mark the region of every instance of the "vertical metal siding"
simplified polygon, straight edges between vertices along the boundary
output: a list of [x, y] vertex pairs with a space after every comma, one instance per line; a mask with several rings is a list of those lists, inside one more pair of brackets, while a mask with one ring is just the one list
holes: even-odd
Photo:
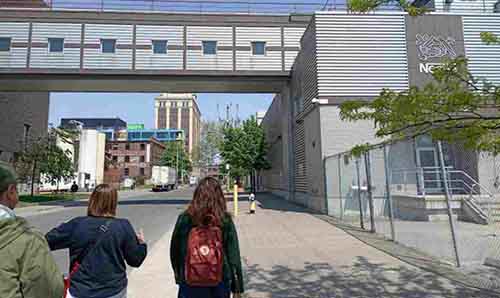
[[500, 15], [480, 15], [476, 16], [463, 16], [464, 34], [464, 40], [466, 55], [469, 60], [469, 69], [475, 77], [486, 79], [491, 82], [496, 84], [500, 84], [500, 45], [487, 45], [481, 41], [480, 33], [485, 31], [490, 32], [500, 35]]
[[[285, 28], [284, 34], [284, 44], [286, 48], [300, 48], [300, 43], [301, 39], [305, 32], [306, 28]], [[288, 71], [290, 70], [299, 52], [300, 51], [293, 51], [287, 50], [285, 53], [285, 70]]]
[[233, 54], [232, 50], [217, 50], [217, 55], [203, 55], [202, 41], [217, 41], [217, 47], [228, 47], [232, 48], [233, 43], [232, 38], [232, 27], [207, 27], [187, 26], [187, 47], [198, 47], [201, 49], [188, 49], [187, 54], [187, 70], [232, 70], [233, 66]]
[[[48, 49], [48, 38], [64, 38], [64, 44], [66, 45], [70, 44], [80, 46], [81, 40], [81, 24], [57, 23], [33, 23], [32, 43], [30, 64], [30, 68], [79, 68], [80, 64], [80, 47], [65, 47], [62, 53], [49, 53]], [[37, 44], [42, 45], [47, 45], [44, 47], [36, 46]]]
[[[236, 55], [236, 69], [241, 70], [274, 70], [278, 71], [282, 70], [281, 46], [281, 29], [278, 27], [236, 27], [236, 47], [245, 47], [250, 50], [237, 50]], [[252, 55], [251, 42], [258, 41], [266, 42], [266, 48], [272, 47], [275, 50], [270, 50], [266, 49], [265, 55], [260, 55], [256, 56]]]
[[[12, 23], [0, 22], [0, 37], [11, 38], [11, 50], [8, 52], [0, 52], [0, 67], [5, 68], [25, 68], [27, 61], [27, 47], [29, 35], [29, 23]], [[12, 43], [22, 43], [26, 44], [26, 47], [12, 47]]]
[[[177, 69], [181, 70], [183, 67], [183, 26], [155, 26], [137, 25], [136, 44], [138, 47], [136, 50], [136, 69]], [[167, 54], [153, 54], [152, 43], [153, 40], [168, 40], [168, 46], [175, 46], [176, 49], [168, 49]], [[152, 49], [141, 49], [140, 46], [148, 46]]]
[[377, 96], [383, 88], [390, 88], [396, 91], [402, 91], [408, 89], [408, 69], [405, 24], [404, 15], [345, 15], [330, 13], [316, 13], [318, 75], [319, 97], [346, 96]]
[[[90, 24], [86, 24], [85, 31], [85, 45], [99, 45], [99, 48], [85, 48], [84, 53], [84, 68], [93, 69], [131, 69], [132, 65], [132, 51], [131, 47], [133, 42], [133, 26], [131, 25]], [[103, 54], [100, 47], [101, 39], [116, 39], [117, 50], [114, 54]], [[131, 48], [121, 49], [117, 47], [127, 45]]]
[[455, 13], [476, 13], [487, 12], [492, 13], [494, 8], [495, 3], [499, 0], [479, 0], [475, 1], [465, 0], [455, 0], [450, 4], [446, 4], [444, 0], [435, 0], [435, 5], [436, 11], [445, 11]]

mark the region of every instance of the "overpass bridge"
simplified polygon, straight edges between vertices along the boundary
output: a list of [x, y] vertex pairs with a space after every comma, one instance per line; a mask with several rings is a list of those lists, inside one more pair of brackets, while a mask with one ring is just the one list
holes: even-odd
[[268, 93], [279, 92], [289, 79], [291, 66], [300, 50], [300, 40], [310, 20], [310, 15], [208, 14], [137, 12], [25, 9], [5, 9], [0, 9], [0, 91], [105, 92], [157, 92], [167, 90], [171, 92], [257, 92]]

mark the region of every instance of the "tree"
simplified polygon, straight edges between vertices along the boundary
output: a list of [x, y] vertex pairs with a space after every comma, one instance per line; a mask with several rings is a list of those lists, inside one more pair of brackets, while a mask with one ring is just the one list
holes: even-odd
[[220, 145], [222, 141], [223, 135], [223, 126], [218, 122], [207, 121], [202, 124], [202, 128], [200, 142], [199, 146], [193, 150], [193, 164], [198, 167], [202, 168], [214, 165], [217, 159], [220, 154]]
[[173, 168], [177, 170], [177, 177], [182, 179], [192, 171], [192, 165], [188, 154], [182, 141], [174, 141], [166, 143], [166, 148], [161, 158], [160, 163], [161, 166], [167, 166]]
[[425, 5], [428, 1], [421, 1], [425, 3], [419, 5], [417, 4], [410, 3], [405, 0], [348, 0], [347, 3], [348, 10], [352, 12], [367, 13], [375, 10], [381, 7], [386, 6], [398, 7], [412, 16], [422, 15], [428, 12], [429, 10]]
[[69, 138], [72, 134], [63, 130], [55, 128], [50, 128], [48, 134], [31, 138], [24, 146], [24, 150], [19, 155], [15, 163], [16, 170], [22, 182], [30, 182], [31, 186], [31, 196], [34, 196], [34, 186], [39, 180], [40, 176], [43, 176], [54, 184], [59, 183], [62, 179], [66, 179], [72, 177], [74, 172], [72, 160], [69, 156], [69, 153], [57, 146], [57, 141], [59, 137], [63, 142], [69, 142]]
[[261, 170], [270, 168], [270, 164], [266, 157], [268, 146], [265, 137], [265, 133], [262, 127], [258, 125], [254, 116], [249, 119], [244, 121], [241, 127], [235, 127], [229, 126], [224, 129], [224, 135], [221, 147], [221, 155], [225, 163], [230, 165], [230, 173], [232, 177], [241, 177], [246, 175], [250, 175], [252, 179], [252, 189], [255, 185], [255, 172]]
[[[467, 149], [490, 152], [496, 154], [500, 153], [500, 137], [499, 133], [500, 125], [500, 87], [483, 80], [479, 80], [470, 73], [467, 67], [467, 60], [463, 57], [448, 61], [443, 65], [434, 69], [433, 73], [434, 81], [422, 88], [412, 87], [408, 91], [396, 92], [386, 89], [371, 102], [357, 100], [346, 102], [341, 105], [341, 118], [348, 121], [367, 120], [373, 121], [376, 126], [376, 137], [389, 137], [393, 140], [409, 138], [427, 134], [434, 139], [454, 143], [462, 143]], [[370, 145], [363, 145], [355, 148], [367, 150]]]

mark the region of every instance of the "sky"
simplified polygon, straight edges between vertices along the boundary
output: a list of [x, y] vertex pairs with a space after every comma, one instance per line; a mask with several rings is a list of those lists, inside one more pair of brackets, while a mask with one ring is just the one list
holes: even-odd
[[[154, 99], [160, 93], [51, 93], [50, 99], [49, 122], [58, 127], [61, 118], [113, 118], [118, 117], [129, 123], [143, 123], [146, 128], [154, 128]], [[233, 116], [235, 113], [235, 106], [239, 104], [239, 115], [240, 119], [245, 119], [259, 111], [266, 111], [272, 102], [273, 94], [198, 94], [198, 104], [202, 114], [202, 118], [206, 120], [217, 120], [218, 115], [217, 110], [217, 105], [219, 105], [221, 117], [225, 115], [225, 109], [226, 105], [232, 103], [233, 107]]]

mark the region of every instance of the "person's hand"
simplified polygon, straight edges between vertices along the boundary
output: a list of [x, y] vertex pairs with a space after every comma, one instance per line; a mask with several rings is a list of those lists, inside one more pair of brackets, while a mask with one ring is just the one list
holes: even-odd
[[233, 298], [241, 298], [241, 293], [233, 293]]
[[145, 238], [144, 233], [142, 229], [140, 229], [140, 230], [137, 234], [137, 238], [139, 243], [141, 244], [145, 244]]

